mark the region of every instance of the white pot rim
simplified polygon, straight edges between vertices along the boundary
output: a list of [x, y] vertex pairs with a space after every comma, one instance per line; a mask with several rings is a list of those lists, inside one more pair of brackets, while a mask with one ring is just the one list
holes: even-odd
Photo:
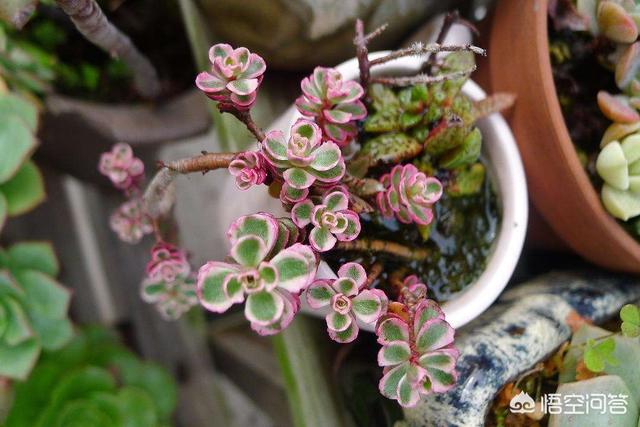
[[[485, 269], [475, 282], [469, 285], [452, 299], [444, 303], [442, 307], [448, 322], [455, 328], [461, 327], [481, 314], [494, 302], [510, 280], [519, 258], [524, 243], [528, 217], [528, 201], [526, 180], [522, 161], [513, 134], [501, 114], [495, 113], [480, 120], [477, 124], [483, 135], [483, 154], [489, 161], [487, 165], [498, 195], [502, 215], [499, 230]], [[415, 57], [403, 57], [372, 69], [372, 75], [383, 74], [408, 74], [418, 72], [422, 63], [422, 59]], [[346, 80], [356, 80], [359, 76], [358, 59], [352, 58], [335, 67]], [[468, 81], [462, 88], [463, 93], [475, 101], [485, 98], [485, 93], [474, 81]], [[277, 122], [286, 124], [286, 130], [302, 116], [293, 105]], [[318, 278], [336, 278], [335, 274], [325, 262], [321, 262], [318, 271]], [[310, 309], [302, 298], [302, 311], [322, 317], [326, 312]], [[386, 55], [389, 51], [369, 53], [371, 59]], [[361, 329], [373, 331], [375, 326], [370, 324], [360, 324]]]

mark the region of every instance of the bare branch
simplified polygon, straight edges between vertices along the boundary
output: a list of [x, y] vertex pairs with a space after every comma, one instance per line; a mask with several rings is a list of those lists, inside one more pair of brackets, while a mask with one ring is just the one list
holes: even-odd
[[512, 93], [503, 93], [495, 93], [484, 99], [473, 103], [474, 109], [474, 120], [477, 120], [496, 112], [504, 111], [512, 107], [515, 103], [516, 99], [516, 95]]
[[184, 174], [196, 172], [206, 172], [223, 168], [228, 168], [229, 165], [238, 153], [207, 153], [192, 157], [166, 162], [159, 161], [158, 163], [161, 168], [168, 169], [177, 173]]
[[370, 76], [367, 42], [367, 40], [364, 34], [364, 24], [359, 18], [356, 22], [355, 27], [356, 35], [354, 39], [354, 43], [356, 46], [356, 56], [358, 60], [360, 73], [360, 83], [365, 89], [368, 85]]
[[373, 39], [378, 36], [384, 31], [388, 28], [388, 23], [384, 23], [384, 24], [374, 30], [368, 34], [363, 37], [363, 41], [366, 45], [367, 44]]
[[396, 59], [407, 56], [416, 56], [433, 53], [442, 52], [471, 51], [476, 54], [484, 56], [486, 55], [486, 51], [479, 47], [472, 45], [442, 45], [437, 43], [425, 44], [420, 42], [416, 42], [409, 47], [392, 52], [385, 56], [370, 61], [370, 67], [383, 64]]
[[123, 33], [110, 23], [95, 0], [56, 0], [57, 5], [68, 15], [80, 33], [88, 40], [114, 57], [120, 58], [133, 72], [135, 88], [144, 98], [154, 98], [160, 93], [160, 86], [157, 73], [150, 61], [137, 49], [128, 36]]
[[370, 252], [381, 252], [393, 255], [410, 260], [424, 260], [429, 254], [427, 250], [420, 248], [412, 248], [394, 242], [372, 239], [361, 238], [356, 240], [347, 242], [338, 242], [335, 247], [337, 249], [347, 251]]
[[408, 86], [421, 83], [430, 84], [438, 83], [443, 81], [466, 77], [472, 73], [476, 68], [475, 64], [472, 68], [465, 70], [457, 71], [449, 73], [432, 76], [425, 74], [419, 74], [414, 76], [400, 77], [376, 77], [371, 79], [371, 83], [378, 83], [396, 86]]
[[254, 121], [251, 115], [250, 110], [239, 110], [232, 105], [228, 104], [218, 104], [218, 108], [221, 112], [225, 112], [233, 115], [240, 121], [245, 124], [247, 128], [254, 136], [261, 143], [266, 137], [264, 130], [259, 127]]

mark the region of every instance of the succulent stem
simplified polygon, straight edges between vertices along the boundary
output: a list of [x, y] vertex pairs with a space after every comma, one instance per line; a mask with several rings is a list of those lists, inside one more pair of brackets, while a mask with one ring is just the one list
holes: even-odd
[[266, 137], [264, 130], [259, 127], [254, 121], [251, 115], [250, 110], [239, 110], [231, 106], [223, 104], [219, 104], [218, 108], [222, 113], [226, 112], [233, 115], [240, 121], [245, 124], [247, 128], [254, 136], [261, 143]]
[[380, 262], [375, 262], [371, 267], [368, 273], [365, 287], [367, 288], [371, 286], [373, 283], [379, 276], [382, 272], [384, 267], [382, 263]]
[[150, 99], [157, 97], [160, 92], [160, 85], [156, 70], [148, 58], [141, 53], [132, 42], [130, 38], [115, 27], [106, 17], [95, 0], [56, 0], [57, 5], [68, 15], [80, 33], [89, 41], [102, 49], [114, 57], [119, 58], [133, 71], [135, 87], [139, 94]]
[[380, 252], [385, 253], [410, 260], [423, 260], [430, 254], [426, 249], [412, 248], [393, 242], [375, 239], [360, 238], [356, 240], [348, 242], [337, 242], [336, 249], [347, 251], [366, 252]]

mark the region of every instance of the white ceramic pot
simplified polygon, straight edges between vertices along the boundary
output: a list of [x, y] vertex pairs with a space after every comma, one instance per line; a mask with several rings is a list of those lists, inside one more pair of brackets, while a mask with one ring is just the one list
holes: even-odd
[[[513, 135], [503, 117], [496, 113], [477, 122], [483, 136], [483, 155], [488, 161], [489, 176], [497, 192], [501, 211], [501, 224], [485, 269], [477, 280], [443, 305], [443, 309], [450, 324], [455, 328], [461, 327], [485, 311], [495, 300], [507, 284], [514, 270], [523, 246], [527, 224], [528, 208], [527, 188], [522, 162]], [[223, 196], [224, 207], [219, 218], [222, 224], [229, 224], [236, 218], [242, 215], [262, 211], [270, 212], [278, 216], [285, 214], [278, 200], [271, 198], [263, 187], [256, 187], [240, 194], [234, 184], [229, 180]], [[422, 62], [419, 58], [405, 57], [372, 69], [372, 74], [400, 75], [415, 74], [419, 69]], [[271, 129], [279, 129], [286, 133], [294, 122], [301, 117], [295, 106], [291, 106], [283, 115], [272, 124]], [[345, 79], [358, 79], [359, 72], [357, 60], [353, 58], [336, 67], [342, 74]], [[475, 82], [468, 81], [462, 89], [463, 93], [473, 100], [482, 100], [486, 95]], [[331, 278], [336, 276], [327, 263], [321, 262], [318, 271], [318, 278]], [[307, 308], [303, 297], [303, 311], [323, 317], [325, 313]], [[371, 59], [384, 55], [389, 52], [377, 52], [369, 54]], [[361, 324], [361, 328], [371, 331], [374, 326]]]

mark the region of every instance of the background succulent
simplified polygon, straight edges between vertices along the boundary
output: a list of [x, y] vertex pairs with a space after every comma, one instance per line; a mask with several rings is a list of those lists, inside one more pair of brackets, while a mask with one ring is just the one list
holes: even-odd
[[38, 168], [29, 158], [37, 146], [37, 141], [35, 134], [38, 123], [37, 110], [35, 106], [15, 93], [8, 92], [6, 87], [2, 88], [2, 77], [0, 77], [0, 231], [8, 217], [20, 215], [32, 209], [44, 200], [45, 194], [43, 178]]
[[72, 337], [72, 326], [67, 316], [70, 297], [70, 292], [54, 279], [59, 270], [58, 261], [50, 245], [43, 242], [23, 242], [0, 250], [0, 375], [12, 378], [23, 379], [27, 377], [42, 350], [57, 350]]
[[640, 215], [640, 134], [633, 134], [625, 138], [622, 142], [613, 141], [604, 146], [598, 156], [596, 163], [597, 172], [604, 181], [601, 194], [603, 203], [610, 214], [625, 221], [636, 216]]
[[[373, 136], [363, 144], [359, 157], [369, 157], [371, 163], [394, 163], [405, 158], [412, 158], [424, 151], [422, 162], [443, 168], [450, 169], [476, 162], [480, 154], [482, 138], [480, 132], [473, 125], [478, 115], [472, 102], [459, 91], [466, 78], [460, 78], [430, 85], [418, 84], [400, 90], [397, 94], [391, 89], [380, 84], [371, 85], [368, 93], [372, 100], [372, 110], [364, 122], [363, 130]], [[455, 52], [448, 55], [439, 72], [448, 73], [467, 68], [474, 63], [473, 54], [466, 52]]]
[[27, 382], [16, 383], [14, 400], [4, 425], [8, 427], [86, 426], [99, 427], [157, 427], [170, 425], [170, 418], [176, 404], [176, 386], [171, 376], [158, 365], [142, 361], [122, 346], [114, 335], [102, 328], [91, 327], [85, 329], [63, 348], [43, 356]]

